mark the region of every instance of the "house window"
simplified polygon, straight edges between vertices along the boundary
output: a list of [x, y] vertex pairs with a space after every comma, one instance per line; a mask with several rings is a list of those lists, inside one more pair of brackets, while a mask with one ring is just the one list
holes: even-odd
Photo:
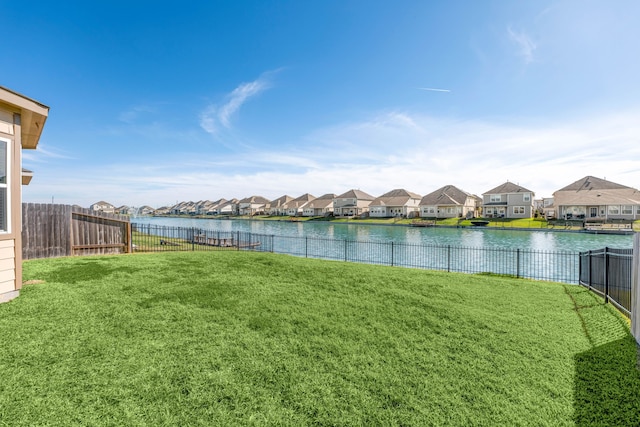
[[525, 214], [525, 207], [523, 206], [514, 206], [513, 209], [513, 214]]
[[523, 201], [525, 202], [529, 202], [531, 199], [531, 194], [529, 193], [523, 193]]
[[608, 214], [611, 215], [615, 215], [619, 214], [620, 210], [620, 206], [616, 205], [610, 205], [612, 206], [608, 206]]
[[623, 205], [622, 208], [622, 214], [625, 215], [633, 215], [633, 206], [629, 205]]
[[9, 139], [0, 138], [0, 232], [9, 232], [9, 178], [8, 180], [9, 172], [8, 155], [9, 143]]
[[490, 202], [494, 203], [497, 202], [501, 202], [501, 195], [490, 195]]

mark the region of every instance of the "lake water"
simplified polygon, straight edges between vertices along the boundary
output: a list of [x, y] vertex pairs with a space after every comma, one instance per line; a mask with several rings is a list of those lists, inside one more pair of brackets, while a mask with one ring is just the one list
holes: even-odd
[[618, 248], [633, 248], [633, 235], [612, 235], [554, 231], [532, 231], [477, 228], [410, 227], [406, 226], [368, 225], [362, 224], [308, 221], [300, 222], [261, 220], [177, 218], [154, 217], [137, 217], [132, 219], [132, 223], [161, 225], [177, 227], [191, 227], [214, 231], [237, 231], [280, 236], [297, 236], [318, 237], [343, 240], [404, 243], [420, 245], [428, 245], [516, 249], [553, 252], [562, 251], [574, 252], [598, 249], [605, 247]]

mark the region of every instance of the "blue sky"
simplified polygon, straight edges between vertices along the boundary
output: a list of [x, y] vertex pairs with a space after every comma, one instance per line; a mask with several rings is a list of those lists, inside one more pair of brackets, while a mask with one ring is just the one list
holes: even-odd
[[640, 187], [640, 1], [565, 1], [205, 1], [112, 1], [2, 1], [5, 67], [0, 72], [0, 84], [50, 106], [50, 114], [37, 150], [24, 152], [24, 167], [36, 172], [30, 185], [24, 188], [23, 201], [89, 205], [101, 199], [118, 205], [170, 205], [180, 201], [242, 197], [338, 193], [357, 188], [376, 196], [398, 187], [424, 195], [448, 183], [478, 195], [508, 180], [534, 191], [538, 199], [589, 174], [636, 188]]

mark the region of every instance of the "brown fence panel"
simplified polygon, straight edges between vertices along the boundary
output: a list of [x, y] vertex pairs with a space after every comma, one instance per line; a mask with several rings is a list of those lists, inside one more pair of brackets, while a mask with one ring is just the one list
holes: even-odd
[[23, 203], [23, 226], [22, 230], [23, 250], [23, 260], [76, 255], [111, 254], [130, 252], [131, 246], [129, 218], [121, 215], [107, 214], [69, 205]]

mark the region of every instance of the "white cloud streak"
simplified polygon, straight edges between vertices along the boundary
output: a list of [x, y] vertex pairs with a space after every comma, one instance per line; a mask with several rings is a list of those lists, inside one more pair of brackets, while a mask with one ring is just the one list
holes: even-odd
[[510, 25], [507, 30], [510, 41], [516, 45], [518, 55], [522, 57], [525, 63], [529, 63], [533, 62], [534, 58], [534, 52], [537, 48], [537, 44], [532, 40], [530, 36], [523, 31], [517, 31], [513, 29]]
[[208, 105], [200, 114], [200, 126], [208, 133], [216, 135], [222, 128], [231, 129], [231, 118], [239, 111], [242, 106], [248, 99], [257, 95], [272, 86], [268, 77], [271, 73], [265, 73], [256, 80], [251, 82], [241, 84], [226, 96], [226, 100], [222, 105], [212, 104]]
[[418, 88], [418, 89], [426, 91], [443, 92], [451, 92], [451, 90], [447, 89], [434, 88], [426, 87], [420, 87], [422, 88]]

